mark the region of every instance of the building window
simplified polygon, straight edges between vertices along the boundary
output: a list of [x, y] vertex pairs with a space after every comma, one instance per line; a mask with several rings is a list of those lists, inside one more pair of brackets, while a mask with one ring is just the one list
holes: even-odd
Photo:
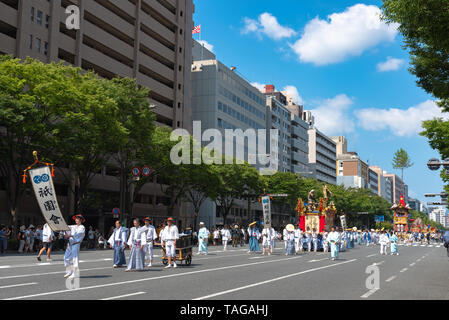
[[48, 15], [46, 15], [46, 19], [45, 26], [48, 30], [49, 27], [50, 19], [50, 16]]
[[42, 25], [42, 15], [43, 15], [42, 11], [38, 10], [37, 13], [37, 18], [36, 20], [39, 25]]
[[40, 38], [36, 38], [36, 48], [37, 52], [39, 52], [40, 54], [41, 50], [41, 40]]
[[30, 43], [29, 47], [32, 51], [33, 47], [33, 35], [30, 35]]
[[35, 12], [35, 8], [33, 7], [31, 7], [30, 18], [31, 21], [34, 21]]
[[48, 42], [44, 42], [44, 55], [46, 55], [47, 57], [48, 53]]

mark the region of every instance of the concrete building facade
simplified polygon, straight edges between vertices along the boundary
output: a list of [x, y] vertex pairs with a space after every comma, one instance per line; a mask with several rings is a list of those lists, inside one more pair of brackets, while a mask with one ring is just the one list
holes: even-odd
[[[308, 130], [309, 140], [309, 168], [312, 173], [313, 171], [313, 177], [319, 180], [331, 184], [337, 184], [336, 165], [336, 143], [330, 138], [316, 128], [313, 127]], [[308, 115], [305, 120], [314, 123]]]

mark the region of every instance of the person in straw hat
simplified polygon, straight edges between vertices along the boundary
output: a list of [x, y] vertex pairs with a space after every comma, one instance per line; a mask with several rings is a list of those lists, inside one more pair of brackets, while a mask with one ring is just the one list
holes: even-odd
[[290, 224], [289, 223], [286, 227], [287, 233], [288, 231], [287, 238], [287, 246], [286, 250], [285, 255], [295, 255], [295, 229], [294, 225]]
[[203, 254], [207, 255], [208, 253], [208, 240], [210, 233], [208, 229], [205, 226], [204, 222], [200, 222], [200, 228], [198, 234], [198, 255]]
[[256, 229], [256, 222], [251, 222], [253, 223], [249, 224], [249, 227], [247, 231], [249, 236], [249, 249], [248, 253], [261, 251], [260, 250], [259, 245], [260, 233], [258, 229], [257, 227]]
[[81, 243], [84, 238], [85, 234], [85, 228], [82, 224], [85, 222], [85, 218], [80, 214], [78, 214], [72, 217], [75, 222], [75, 225], [70, 225], [69, 228], [71, 230], [64, 232], [64, 238], [68, 239], [68, 243], [67, 248], [64, 255], [64, 263], [66, 270], [65, 278], [73, 278], [79, 276], [79, 255]]

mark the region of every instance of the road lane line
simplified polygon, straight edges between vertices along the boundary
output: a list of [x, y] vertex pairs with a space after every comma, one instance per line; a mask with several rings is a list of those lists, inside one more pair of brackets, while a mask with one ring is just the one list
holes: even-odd
[[345, 264], [356, 261], [358, 259], [354, 259], [347, 261], [333, 264], [306, 270], [288, 275], [279, 277], [272, 279], [240, 287], [220, 292], [205, 296], [193, 299], [194, 300], [203, 300], [234, 292], [239, 291], [250, 288], [270, 283], [289, 278], [308, 273], [337, 266]]
[[377, 253], [375, 254], [373, 254], [366, 256], [367, 258], [372, 257], [377, 255]]
[[[5, 269], [30, 267], [43, 266], [55, 266], [64, 265], [64, 263], [62, 260], [61, 262], [45, 263], [40, 263], [26, 264], [16, 265], [0, 266], [0, 269]], [[96, 259], [94, 260], [80, 260], [79, 263], [83, 263], [100, 262], [107, 261], [104, 259]], [[112, 261], [112, 259], [109, 259], [109, 261]]]
[[379, 288], [376, 288], [372, 289], [360, 297], [363, 298], [367, 298], [374, 293], [379, 290]]
[[317, 262], [327, 260], [329, 260], [329, 258], [325, 258], [321, 259], [317, 259], [306, 261], [309, 262]]
[[406, 271], [409, 269], [407, 268], [402, 268], [404, 269], [400, 270], [401, 273]]
[[[33, 274], [17, 275], [8, 276], [0, 277], [0, 280], [15, 278], [20, 278], [29, 277], [40, 276], [56, 274], [64, 274], [67, 272], [65, 271], [55, 271], [57, 272], [38, 273]], [[82, 272], [84, 271], [99, 270], [110, 269], [113, 267], [100, 267], [102, 268], [97, 268], [83, 269], [79, 270]]]
[[138, 292], [136, 293], [128, 294], [119, 296], [106, 298], [100, 299], [101, 300], [113, 300], [127, 297], [139, 295], [145, 294], [145, 292]]
[[11, 266], [10, 265], [6, 265], [4, 266], [0, 266], [0, 269], [4, 269], [11, 268]]
[[282, 262], [290, 260], [295, 260], [301, 257], [293, 257], [291, 258], [286, 258], [274, 260], [260, 261], [252, 263], [248, 263], [208, 269], [196, 270], [197, 271], [184, 272], [162, 276], [139, 279], [105, 284], [86, 287], [81, 287], [76, 289], [70, 290], [61, 290], [41, 293], [23, 296], [8, 298], [3, 300], [17, 300], [37, 297], [57, 294], [74, 292], [92, 289], [109, 287], [142, 282], [170, 278], [180, 277], [194, 274], [217, 271], [232, 269], [257, 265], [258, 266], [265, 264], [277, 262]]
[[395, 275], [393, 276], [392, 276], [384, 281], [389, 282], [390, 282], [396, 278], [398, 276]]
[[386, 262], [384, 261], [379, 262], [373, 263], [373, 266], [378, 266], [383, 264], [384, 263]]
[[416, 263], [412, 263], [408, 265], [411, 267], [415, 265], [415, 264]]
[[13, 288], [13, 287], [28, 286], [37, 284], [37, 282], [35, 282], [31, 283], [17, 284], [13, 285], [1, 286], [0, 289]]

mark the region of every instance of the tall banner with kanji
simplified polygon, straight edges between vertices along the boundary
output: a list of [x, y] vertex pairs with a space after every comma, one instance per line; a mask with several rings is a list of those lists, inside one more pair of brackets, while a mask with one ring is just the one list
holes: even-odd
[[29, 170], [31, 181], [36, 198], [42, 213], [47, 223], [54, 232], [68, 231], [69, 229], [60, 211], [50, 170], [51, 169], [47, 166], [36, 169]]
[[263, 196], [261, 199], [263, 211], [264, 225], [265, 226], [271, 227], [271, 204], [270, 197], [268, 196]]

